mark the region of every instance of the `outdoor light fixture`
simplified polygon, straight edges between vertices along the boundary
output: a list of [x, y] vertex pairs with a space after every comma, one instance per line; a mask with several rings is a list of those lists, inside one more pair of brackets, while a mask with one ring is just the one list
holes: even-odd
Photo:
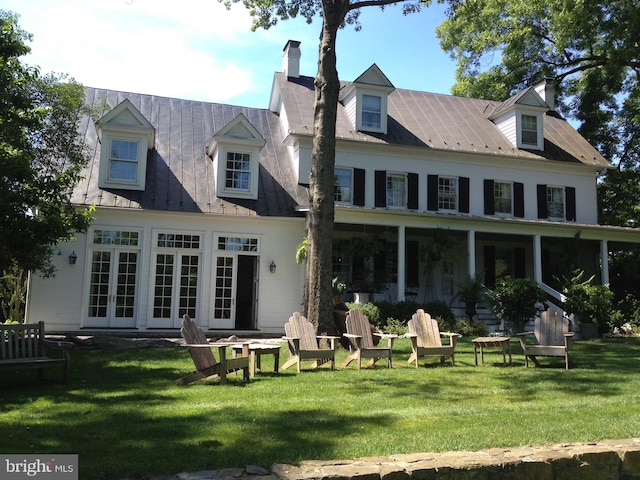
[[277, 267], [274, 261], [272, 260], [269, 266], [269, 270], [272, 274], [276, 272], [276, 269]]
[[74, 250], [68, 257], [69, 259], [69, 264], [71, 265], [75, 265], [77, 260], [77, 255]]

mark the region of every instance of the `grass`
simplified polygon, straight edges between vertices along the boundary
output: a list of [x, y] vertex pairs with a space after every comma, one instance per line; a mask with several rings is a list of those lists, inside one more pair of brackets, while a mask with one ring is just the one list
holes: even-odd
[[378, 366], [366, 369], [342, 368], [347, 352], [340, 350], [338, 372], [323, 368], [298, 375], [293, 368], [277, 375], [270, 372], [271, 356], [262, 360], [267, 371], [246, 385], [233, 375], [228, 386], [219, 386], [215, 380], [179, 387], [172, 381], [194, 369], [187, 351], [180, 348], [149, 348], [130, 350], [75, 350], [72, 356], [72, 378], [69, 385], [38, 382], [34, 371], [0, 372], [0, 452], [29, 454], [78, 453], [82, 479], [147, 478], [154, 475], [257, 464], [268, 468], [275, 463], [294, 463], [304, 459], [338, 459], [399, 453], [462, 450], [581, 441], [640, 436], [640, 338], [628, 339], [601, 339], [573, 344], [574, 369], [565, 372], [562, 359], [541, 359], [543, 367], [526, 368], [517, 340], [512, 340], [513, 366], [504, 366], [498, 349], [486, 350], [484, 366], [475, 367], [472, 343], [467, 339], [460, 340], [455, 367], [436, 365], [436, 359], [422, 360], [420, 369], [407, 364], [411, 343], [401, 338], [394, 348], [394, 369]]

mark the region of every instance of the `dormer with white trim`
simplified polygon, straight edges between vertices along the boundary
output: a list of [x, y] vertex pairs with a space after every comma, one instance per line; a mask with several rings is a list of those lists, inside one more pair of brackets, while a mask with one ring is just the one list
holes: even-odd
[[377, 65], [373, 64], [340, 94], [340, 99], [354, 128], [359, 131], [387, 134], [387, 99], [389, 94], [393, 92], [395, 88]]
[[499, 105], [488, 118], [494, 122], [515, 148], [529, 150], [544, 151], [544, 114], [551, 108], [537, 92], [534, 87], [530, 87]]
[[127, 98], [96, 122], [98, 137], [101, 143], [101, 153], [99, 175], [99, 187], [130, 190], [145, 190], [146, 180], [147, 152], [155, 147], [155, 129], [150, 123]]
[[258, 199], [259, 158], [260, 152], [267, 142], [243, 114], [239, 114], [235, 118], [216, 133], [207, 149], [207, 154], [213, 159], [216, 182], [216, 196], [249, 199]]

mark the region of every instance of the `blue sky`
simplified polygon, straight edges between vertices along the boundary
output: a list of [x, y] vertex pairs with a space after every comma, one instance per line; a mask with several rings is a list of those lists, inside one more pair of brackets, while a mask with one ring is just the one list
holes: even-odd
[[[302, 41], [301, 75], [314, 76], [317, 70], [318, 41], [321, 23], [317, 18], [310, 26], [302, 19], [287, 20], [266, 31], [251, 32], [249, 12], [239, 3], [228, 11], [216, 0], [110, 0], [3, 0], [0, 8], [20, 14], [19, 25], [33, 36], [32, 53], [23, 59], [25, 63], [39, 66], [42, 72], [65, 73], [87, 86], [262, 108], [267, 108], [273, 73], [281, 70], [283, 48], [289, 39]], [[417, 14], [403, 16], [399, 7], [388, 7], [384, 12], [377, 8], [365, 8], [361, 15], [362, 30], [356, 33], [351, 26], [339, 32], [337, 51], [340, 80], [352, 81], [375, 62], [396, 87], [449, 94], [455, 75], [455, 64], [440, 48], [433, 29], [444, 19], [443, 6], [434, 5]]]

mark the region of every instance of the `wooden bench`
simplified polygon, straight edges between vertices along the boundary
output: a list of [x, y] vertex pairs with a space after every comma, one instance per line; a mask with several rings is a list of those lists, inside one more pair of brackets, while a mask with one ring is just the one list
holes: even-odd
[[[63, 381], [68, 382], [70, 370], [70, 350], [74, 345], [70, 342], [49, 340], [45, 338], [44, 321], [32, 324], [0, 324], [0, 368], [7, 369], [38, 369], [39, 379], [43, 378], [44, 369], [50, 367], [61, 367], [63, 371]], [[50, 357], [47, 352], [57, 350], [58, 356]]]

